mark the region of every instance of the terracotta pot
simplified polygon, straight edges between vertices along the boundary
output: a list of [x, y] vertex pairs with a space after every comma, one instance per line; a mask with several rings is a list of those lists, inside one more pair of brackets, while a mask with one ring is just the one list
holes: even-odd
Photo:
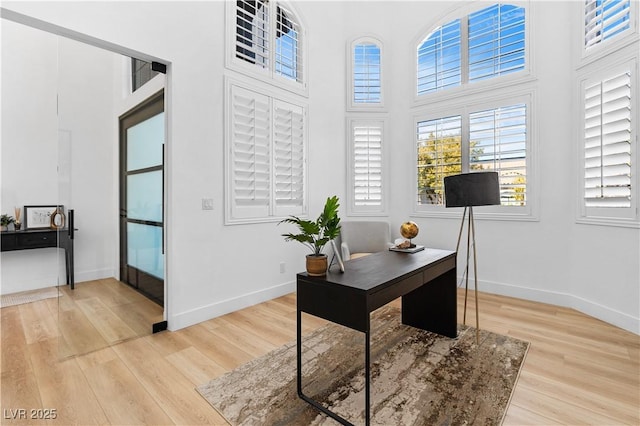
[[318, 256], [314, 255], [306, 255], [306, 266], [307, 272], [309, 276], [322, 276], [326, 275], [327, 265], [327, 255], [323, 254]]

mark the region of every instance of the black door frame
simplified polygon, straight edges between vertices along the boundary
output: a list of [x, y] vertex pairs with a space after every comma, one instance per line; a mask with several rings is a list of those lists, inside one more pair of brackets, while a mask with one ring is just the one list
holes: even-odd
[[124, 114], [119, 118], [119, 208], [120, 260], [120, 280], [128, 284], [151, 300], [164, 307], [165, 293], [164, 280], [159, 279], [136, 268], [128, 265], [127, 223], [136, 223], [162, 227], [162, 253], [165, 254], [164, 240], [165, 218], [165, 194], [164, 179], [165, 159], [163, 143], [162, 165], [138, 170], [130, 174], [155, 171], [162, 171], [163, 180], [162, 197], [162, 223], [127, 218], [127, 179], [128, 173], [126, 169], [127, 161], [127, 129], [154, 116], [165, 111], [164, 104], [164, 88]]

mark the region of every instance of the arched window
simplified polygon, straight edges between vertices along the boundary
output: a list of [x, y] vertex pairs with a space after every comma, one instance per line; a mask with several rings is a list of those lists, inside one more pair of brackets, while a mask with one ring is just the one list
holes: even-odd
[[584, 33], [585, 31], [584, 44], [585, 48], [588, 49], [620, 34], [631, 28], [630, 11], [630, 0], [586, 0], [584, 14]]
[[417, 84], [419, 95], [459, 85], [461, 84], [461, 51], [460, 20], [457, 19], [435, 29], [420, 45], [417, 52], [418, 73]]
[[350, 81], [349, 100], [350, 107], [356, 109], [383, 105], [382, 76], [382, 43], [374, 38], [367, 37], [355, 40], [350, 45], [350, 53], [348, 73], [348, 80]]
[[234, 60], [244, 63], [244, 69], [248, 63], [261, 71], [266, 71], [272, 76], [276, 75], [299, 83], [303, 83], [302, 36], [302, 28], [299, 20], [292, 10], [284, 5], [277, 2], [266, 0], [237, 0], [233, 8], [234, 15], [231, 21], [235, 22], [234, 29], [235, 50]]
[[417, 94], [421, 95], [450, 88], [523, 70], [525, 69], [525, 8], [506, 4], [495, 4], [458, 19], [445, 23], [434, 30], [417, 46]]
[[[417, 41], [417, 69], [414, 127], [415, 178], [414, 214], [429, 216], [446, 216], [443, 180], [446, 176], [484, 171], [496, 171], [499, 176], [501, 200], [500, 206], [484, 208], [481, 215], [528, 220], [536, 215], [536, 172], [534, 153], [535, 137], [532, 126], [534, 89], [528, 74], [526, 43], [526, 8], [507, 4], [493, 4], [477, 9], [473, 4], [467, 11], [443, 20], [442, 24]], [[502, 77], [522, 72], [510, 78]]]

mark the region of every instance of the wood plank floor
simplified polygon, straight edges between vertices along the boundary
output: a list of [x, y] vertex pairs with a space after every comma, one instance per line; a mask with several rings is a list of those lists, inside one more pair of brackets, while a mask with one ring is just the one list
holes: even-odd
[[[58, 349], [55, 321], [47, 301], [1, 309], [1, 385], [2, 424], [190, 424], [226, 425], [225, 421], [194, 391], [195, 387], [295, 338], [295, 294], [291, 294], [175, 332], [165, 332], [130, 340], [83, 355], [61, 360], [57, 357]], [[499, 296], [480, 294], [481, 328], [530, 341], [531, 346], [505, 419], [504, 425], [550, 425], [555, 424], [640, 425], [640, 337], [569, 309]], [[29, 409], [56, 409], [56, 419], [36, 421], [29, 418]], [[305, 334], [321, 325], [323, 321], [305, 315], [303, 323]], [[96, 322], [106, 321], [105, 316], [91, 302], [82, 311], [97, 316]], [[27, 419], [11, 419], [20, 408], [27, 409]], [[462, 320], [462, 292], [459, 292], [459, 319]], [[467, 315], [473, 326], [475, 315], [472, 309]]]
[[[63, 297], [48, 300], [48, 309], [57, 314], [50, 320], [44, 315], [34, 318], [34, 322], [56, 321], [56, 315], [58, 324], [53, 328], [59, 338], [59, 353], [61, 358], [80, 355], [111, 346], [130, 339], [150, 335], [153, 324], [163, 320], [163, 308], [128, 286], [113, 278], [77, 283], [73, 291], [67, 286], [59, 287]], [[22, 311], [26, 310], [28, 305], [23, 305]]]

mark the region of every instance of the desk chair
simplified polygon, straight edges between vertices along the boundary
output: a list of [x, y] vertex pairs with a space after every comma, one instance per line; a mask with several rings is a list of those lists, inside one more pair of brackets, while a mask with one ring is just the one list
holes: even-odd
[[346, 221], [341, 223], [341, 250], [344, 261], [364, 256], [369, 254], [386, 250], [394, 245], [390, 241], [390, 228], [388, 222], [380, 221]]

